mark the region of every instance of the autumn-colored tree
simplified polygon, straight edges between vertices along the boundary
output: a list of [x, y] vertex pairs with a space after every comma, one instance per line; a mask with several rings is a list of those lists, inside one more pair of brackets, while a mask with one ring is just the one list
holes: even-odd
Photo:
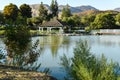
[[19, 9], [18, 8], [15, 4], [10, 3], [10, 4], [4, 7], [4, 9], [3, 13], [5, 17], [5, 19], [9, 19], [13, 21], [15, 21], [17, 18]]

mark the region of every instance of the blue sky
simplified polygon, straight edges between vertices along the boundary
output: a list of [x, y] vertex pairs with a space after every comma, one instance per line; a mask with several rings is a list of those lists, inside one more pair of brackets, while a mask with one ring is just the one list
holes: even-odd
[[[108, 10], [113, 9], [119, 7], [120, 7], [120, 0], [57, 0], [58, 4], [61, 5], [69, 4], [71, 6], [77, 6], [86, 5], [90, 5], [98, 9], [103, 10]], [[9, 3], [13, 3], [17, 5], [19, 8], [20, 5], [24, 3], [29, 4], [39, 4], [41, 1], [45, 4], [49, 4], [50, 6], [51, 0], [0, 0], [0, 10], [3, 10], [5, 5], [8, 5]]]

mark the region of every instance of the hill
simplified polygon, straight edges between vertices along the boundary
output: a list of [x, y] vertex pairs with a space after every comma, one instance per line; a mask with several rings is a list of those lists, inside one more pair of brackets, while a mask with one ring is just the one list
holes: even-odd
[[[33, 4], [29, 6], [32, 8], [32, 16], [34, 17], [39, 15], [39, 8], [40, 4]], [[46, 8], [47, 9], [50, 11], [50, 9], [49, 5], [45, 4], [44, 5]]]
[[77, 13], [73, 13], [76, 15], [81, 16], [94, 15], [95, 13], [95, 15], [100, 13], [104, 13], [108, 12], [106, 13], [118, 14], [119, 12], [118, 11], [110, 10], [103, 11], [93, 10], [88, 10], [86, 11]]
[[120, 12], [120, 8], [115, 8], [114, 11], [116, 11]]
[[[71, 13], [77, 13], [89, 10], [99, 10], [93, 7], [88, 5], [87, 6], [83, 5], [85, 6], [79, 6], [75, 7], [69, 6], [69, 7], [71, 11]], [[29, 6], [32, 8], [32, 12], [33, 14], [31, 15], [35, 16], [38, 16], [39, 12], [38, 9], [39, 11], [39, 5], [41, 4], [34, 4]], [[59, 12], [60, 13], [64, 7], [66, 7], [66, 5], [60, 5], [58, 6]], [[43, 5], [48, 9], [49, 13], [50, 11], [50, 6], [46, 4]]]

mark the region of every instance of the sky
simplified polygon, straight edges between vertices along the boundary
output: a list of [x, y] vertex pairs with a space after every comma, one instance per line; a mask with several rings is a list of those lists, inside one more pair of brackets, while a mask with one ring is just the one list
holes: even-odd
[[[110, 10], [120, 7], [120, 0], [57, 0], [58, 4], [60, 5], [64, 5], [69, 4], [71, 6], [75, 7], [75, 6], [90, 5], [100, 10]], [[52, 0], [0, 0], [0, 10], [3, 10], [4, 8], [4, 6], [8, 5], [10, 3], [16, 4], [18, 7], [22, 4], [26, 3], [27, 4], [40, 4], [42, 1], [45, 5], [46, 4], [50, 5]]]

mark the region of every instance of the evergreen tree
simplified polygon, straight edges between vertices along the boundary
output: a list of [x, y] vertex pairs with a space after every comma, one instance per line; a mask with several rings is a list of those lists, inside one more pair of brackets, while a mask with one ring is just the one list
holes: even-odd
[[69, 8], [69, 7], [68, 3], [64, 9], [63, 7], [61, 18], [63, 19], [65, 17], [70, 17], [71, 16], [71, 12]]
[[[106, 58], [105, 58], [103, 54], [100, 58], [99, 58], [95, 56], [92, 53], [91, 55], [90, 49], [87, 43], [87, 41], [85, 41], [79, 40], [81, 41], [77, 42], [76, 48], [74, 50], [74, 54], [73, 58], [69, 59], [64, 55], [61, 59], [62, 60], [62, 64], [65, 68], [65, 69], [68, 74], [68, 80], [69, 80], [70, 77], [70, 80], [119, 80], [119, 78], [120, 78], [118, 73], [116, 72], [120, 70], [119, 64], [118, 66], [116, 63], [114, 63], [111, 61], [108, 62]], [[116, 71], [115, 68], [115, 67], [118, 67]]]
[[44, 6], [42, 1], [39, 8], [39, 16], [41, 20], [46, 20], [48, 15], [48, 11]]
[[20, 7], [20, 12], [23, 17], [31, 18], [32, 16], [32, 14], [30, 6], [26, 4], [22, 4]]
[[56, 1], [52, 0], [50, 7], [52, 13], [52, 17], [58, 16], [58, 4], [56, 0], [54, 0]]
[[57, 0], [55, 0], [55, 16], [58, 16], [58, 5]]

